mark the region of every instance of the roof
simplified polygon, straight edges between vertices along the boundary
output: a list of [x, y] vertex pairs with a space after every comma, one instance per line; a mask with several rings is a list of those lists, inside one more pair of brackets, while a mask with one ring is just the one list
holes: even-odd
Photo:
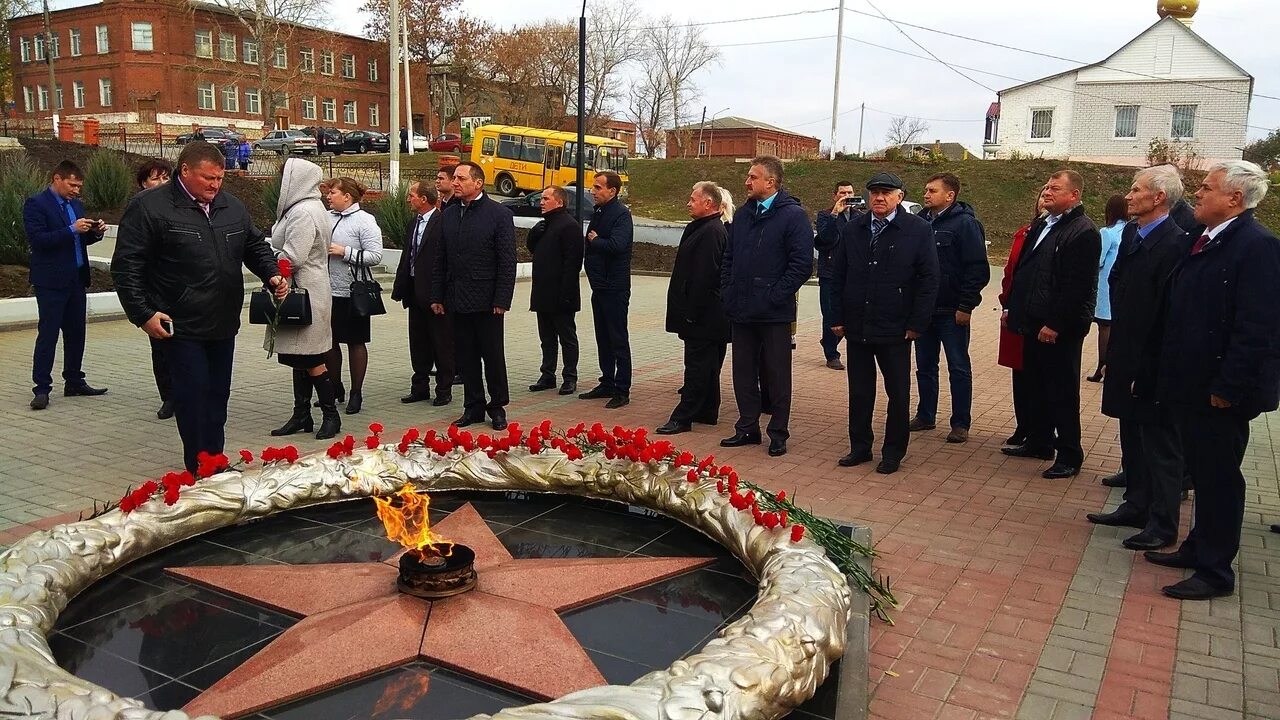
[[[932, 152], [936, 147], [944, 157], [950, 160], [963, 160], [967, 154], [969, 158], [982, 158], [981, 154], [973, 152], [960, 143], [956, 142], [934, 142], [913, 142], [896, 146], [909, 153], [916, 152]], [[883, 148], [872, 153], [872, 157], [882, 157], [888, 148]]]
[[706, 121], [705, 125], [701, 122], [691, 123], [687, 125], [672, 128], [673, 131], [706, 129], [707, 130], [761, 129], [780, 133], [813, 139], [817, 138], [766, 123], [743, 118], [736, 116], [725, 116]]
[[[479, 132], [520, 135], [546, 139], [559, 139], [576, 141], [576, 132], [520, 126], [493, 124], [487, 124], [472, 129], [473, 137]], [[623, 142], [611, 138], [588, 134], [584, 136], [585, 141], [594, 145], [625, 146]]]

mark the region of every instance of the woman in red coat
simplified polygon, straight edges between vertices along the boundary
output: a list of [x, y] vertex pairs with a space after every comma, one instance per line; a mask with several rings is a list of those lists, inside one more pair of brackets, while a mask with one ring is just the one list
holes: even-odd
[[[1026, 440], [1026, 432], [1022, 423], [1026, 415], [1026, 410], [1023, 405], [1026, 400], [1026, 394], [1023, 388], [1023, 336], [1009, 330], [1006, 326], [1007, 311], [1002, 311], [998, 351], [998, 364], [1012, 369], [1012, 385], [1016, 428], [1012, 436], [1007, 439], [1006, 445], [1014, 446], [1023, 444]], [[1025, 243], [1030, 222], [1019, 229], [1014, 235], [1009, 256], [1004, 269], [999, 300], [1003, 309], [1007, 300], [1016, 266]], [[1041, 199], [1037, 196], [1035, 207], [1035, 217], [1041, 214]]]

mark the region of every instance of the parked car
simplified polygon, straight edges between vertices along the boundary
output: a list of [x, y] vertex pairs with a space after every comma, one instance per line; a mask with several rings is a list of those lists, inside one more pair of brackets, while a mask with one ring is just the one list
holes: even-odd
[[[509, 208], [516, 217], [538, 217], [542, 216], [540, 203], [541, 191], [536, 191], [520, 197], [497, 199], [500, 203]], [[576, 197], [576, 187], [567, 187], [568, 197], [566, 207], [570, 214], [574, 214], [577, 206]], [[589, 192], [584, 192], [584, 219], [588, 219], [593, 209], [593, 198]]]
[[339, 154], [342, 150], [343, 134], [337, 128], [329, 127], [315, 127], [310, 126], [302, 128], [302, 131], [313, 138], [318, 138], [317, 132], [323, 133], [325, 145], [325, 150]]
[[343, 137], [341, 147], [344, 152], [354, 152], [362, 154], [368, 152], [389, 152], [389, 142], [386, 134], [380, 132], [368, 130], [357, 130], [346, 133]]
[[289, 130], [275, 130], [270, 132], [261, 139], [252, 144], [255, 150], [271, 151], [283, 155], [298, 153], [303, 154], [315, 154], [317, 147], [315, 138], [301, 130], [291, 129]]
[[204, 127], [177, 137], [177, 144], [184, 145], [193, 141], [202, 140], [217, 146], [221, 150], [229, 143], [237, 147], [244, 136], [225, 127]]
[[417, 133], [413, 133], [412, 137], [413, 139], [413, 148], [415, 152], [424, 152], [430, 150], [430, 142], [428, 138]]
[[469, 153], [471, 150], [471, 143], [464, 141], [460, 134], [452, 133], [442, 133], [434, 140], [430, 142], [429, 147], [430, 151], [445, 152], [458, 152]]

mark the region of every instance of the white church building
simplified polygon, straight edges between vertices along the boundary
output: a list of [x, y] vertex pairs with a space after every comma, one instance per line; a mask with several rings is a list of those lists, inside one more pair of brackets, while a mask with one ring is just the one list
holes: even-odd
[[1026, 156], [1139, 166], [1146, 165], [1149, 145], [1153, 138], [1181, 141], [1194, 149], [1203, 164], [1240, 158], [1245, 142], [1254, 78], [1189, 28], [1190, 18], [1166, 15], [1103, 61], [1000, 91], [987, 112], [984, 157], [1002, 159]]

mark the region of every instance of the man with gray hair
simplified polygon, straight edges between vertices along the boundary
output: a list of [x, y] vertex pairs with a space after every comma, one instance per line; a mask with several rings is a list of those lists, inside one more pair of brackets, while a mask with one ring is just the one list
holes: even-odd
[[1189, 254], [1177, 265], [1169, 281], [1156, 390], [1156, 398], [1170, 406], [1181, 437], [1182, 450], [1195, 490], [1193, 529], [1175, 553], [1146, 552], [1145, 559], [1156, 564], [1194, 570], [1188, 579], [1163, 588], [1165, 595], [1184, 600], [1202, 600], [1233, 594], [1235, 581], [1232, 563], [1238, 551], [1244, 515], [1245, 481], [1240, 468], [1248, 442], [1249, 422], [1261, 413], [1276, 410], [1280, 400], [1280, 308], [1275, 301], [1275, 288], [1280, 285], [1280, 240], [1256, 220], [1253, 211], [1268, 190], [1268, 176], [1258, 165], [1244, 161], [1231, 161], [1212, 166], [1196, 193], [1195, 218], [1202, 225], [1190, 234], [1194, 241]]
[[1121, 447], [1127, 481], [1123, 503], [1113, 512], [1088, 514], [1090, 523], [1138, 528], [1142, 531], [1123, 541], [1124, 547], [1134, 550], [1156, 550], [1170, 545], [1177, 539], [1182, 475], [1182, 455], [1176, 426], [1167, 407], [1156, 400], [1153, 378], [1158, 368], [1160, 345], [1159, 318], [1165, 282], [1173, 268], [1187, 253], [1191, 243], [1170, 215], [1171, 209], [1183, 197], [1183, 186], [1177, 170], [1168, 164], [1138, 171], [1126, 199], [1128, 215], [1135, 219], [1124, 227], [1119, 253], [1109, 277], [1113, 327], [1105, 361], [1107, 367], [1102, 398], [1102, 413], [1119, 419]]

